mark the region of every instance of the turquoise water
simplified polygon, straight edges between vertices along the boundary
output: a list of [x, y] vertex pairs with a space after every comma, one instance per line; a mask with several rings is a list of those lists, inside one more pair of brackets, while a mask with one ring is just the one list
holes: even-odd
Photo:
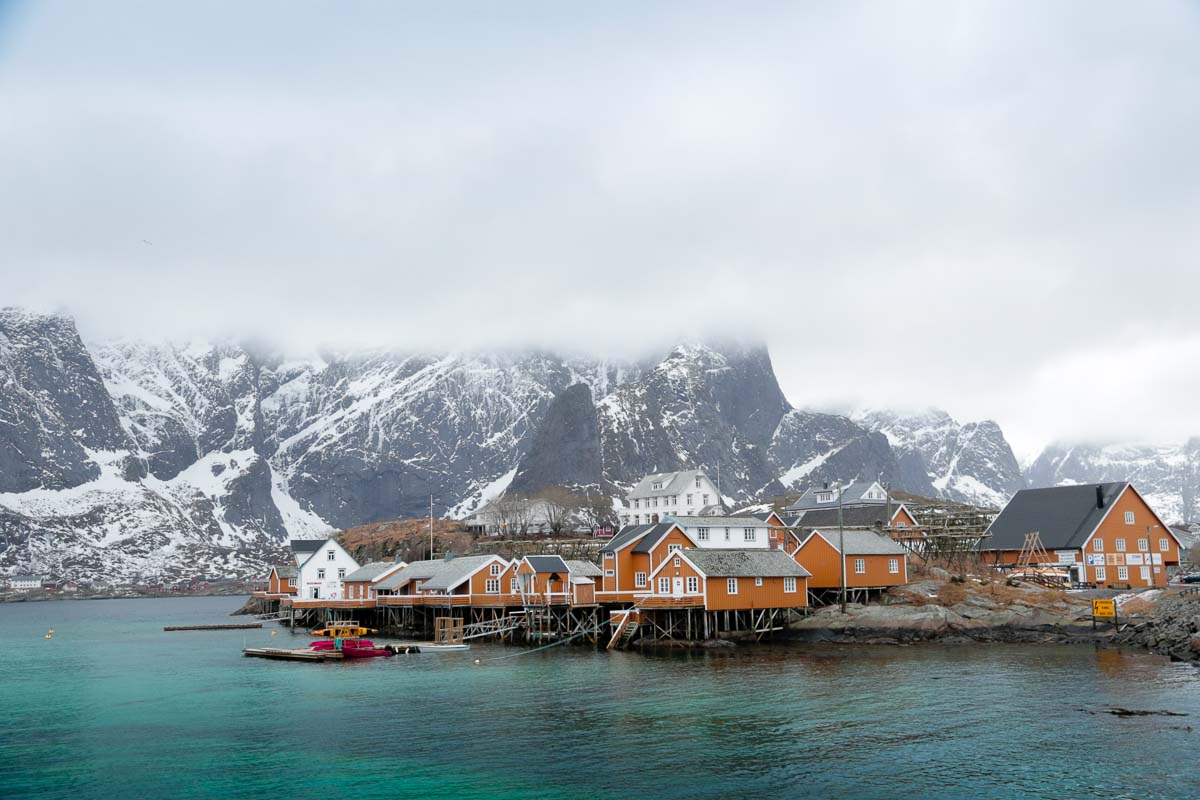
[[[223, 622], [240, 598], [199, 598], [0, 605], [0, 700], [0, 798], [265, 798], [269, 797], [508, 798], [952, 798], [1073, 797], [1192, 798], [1200, 794], [1200, 730], [1200, 670], [1157, 657], [1082, 646], [839, 647], [795, 645], [660, 657], [559, 647], [540, 653], [478, 644], [469, 653], [413, 656], [340, 664], [285, 663], [242, 658], [241, 646], [290, 643], [286, 631], [162, 632], [163, 625]], [[1138, 709], [1172, 708], [1190, 716], [1119, 718], [1097, 711], [1109, 705]]]

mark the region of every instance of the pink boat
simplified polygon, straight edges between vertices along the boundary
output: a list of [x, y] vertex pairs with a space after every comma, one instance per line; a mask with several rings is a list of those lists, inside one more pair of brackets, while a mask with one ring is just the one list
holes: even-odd
[[324, 639], [315, 641], [310, 644], [310, 649], [317, 650], [340, 650], [346, 658], [390, 657], [396, 655], [393, 651], [387, 648], [375, 646], [371, 640], [365, 639]]

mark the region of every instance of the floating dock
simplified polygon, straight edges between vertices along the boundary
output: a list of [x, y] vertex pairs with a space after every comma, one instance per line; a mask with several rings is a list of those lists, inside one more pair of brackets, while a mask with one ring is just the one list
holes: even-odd
[[261, 622], [257, 623], [242, 623], [201, 625], [183, 626], [167, 626], [163, 628], [164, 632], [175, 631], [197, 631], [255, 629], [264, 627]]
[[310, 661], [314, 662], [339, 661], [344, 658], [343, 652], [335, 650], [315, 650], [308, 648], [295, 649], [281, 648], [247, 648], [242, 651], [244, 656], [278, 660]]

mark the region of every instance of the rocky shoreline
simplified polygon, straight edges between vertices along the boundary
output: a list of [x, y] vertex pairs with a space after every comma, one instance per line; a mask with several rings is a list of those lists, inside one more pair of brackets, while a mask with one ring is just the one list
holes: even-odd
[[1200, 597], [1177, 594], [1167, 594], [1154, 599], [1148, 613], [1132, 616], [1120, 626], [1113, 638], [1114, 643], [1129, 646], [1139, 646], [1180, 661], [1200, 661]]

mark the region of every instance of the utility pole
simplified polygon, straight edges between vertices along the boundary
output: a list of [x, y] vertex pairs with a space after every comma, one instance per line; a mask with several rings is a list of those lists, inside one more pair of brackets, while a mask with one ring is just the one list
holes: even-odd
[[839, 541], [838, 548], [840, 553], [841, 565], [841, 584], [840, 599], [841, 613], [846, 615], [847, 609], [846, 593], [847, 587], [846, 560], [846, 554], [844, 548], [843, 500], [842, 493], [842, 485], [839, 479], [838, 484], [838, 535]]
[[434, 547], [433, 524], [433, 496], [431, 493], [430, 498], [430, 512], [429, 521], [430, 543], [430, 559], [434, 559]]

